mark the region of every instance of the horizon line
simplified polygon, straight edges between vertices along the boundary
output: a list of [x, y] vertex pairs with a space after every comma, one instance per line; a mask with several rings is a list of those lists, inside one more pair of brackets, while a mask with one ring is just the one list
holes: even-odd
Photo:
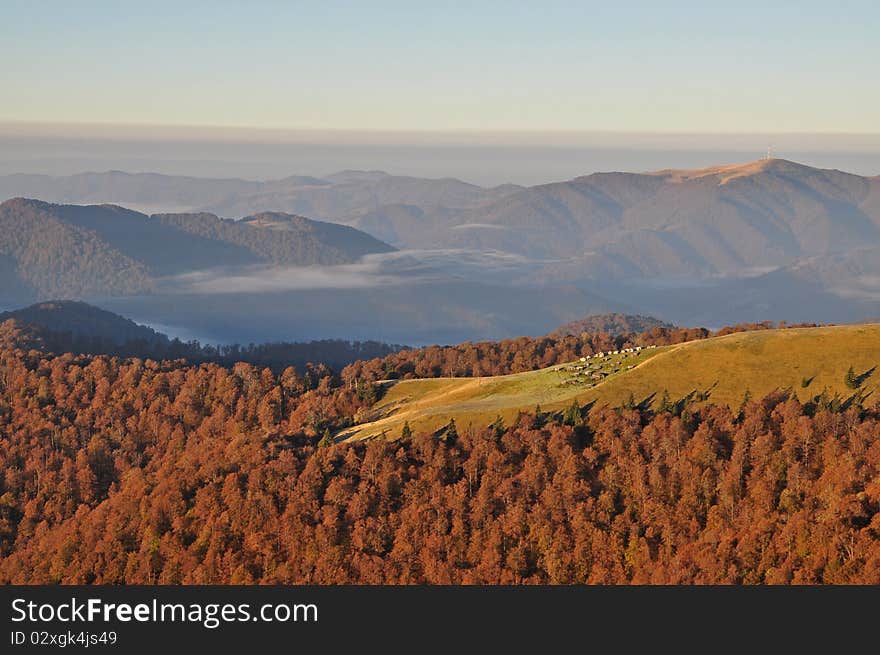
[[[854, 173], [841, 168], [829, 168], [808, 164], [786, 157], [774, 156], [741, 161], [686, 168], [669, 167], [665, 168], [632, 170], [616, 169], [598, 170], [582, 175], [531, 184], [518, 184], [511, 182], [490, 185], [476, 184], [455, 176], [419, 176], [391, 173], [383, 169], [344, 168], [322, 175], [312, 175], [318, 179], [325, 179], [331, 176], [346, 173], [377, 173], [394, 177], [416, 177], [427, 180], [454, 180], [487, 189], [509, 184], [529, 188], [551, 184], [570, 182], [579, 178], [588, 176], [620, 173], [647, 176], [663, 174], [686, 173], [700, 173], [747, 167], [757, 163], [770, 161], [783, 162], [821, 171], [834, 171], [867, 179], [880, 178], [880, 173], [875, 175]], [[212, 180], [243, 180], [248, 179], [266, 182], [280, 181], [290, 177], [309, 174], [296, 173], [275, 177], [247, 178], [239, 176], [223, 176], [163, 173], [153, 170], [141, 170], [110, 168], [101, 170], [95, 169], [79, 171], [75, 173], [57, 175], [41, 173], [30, 173], [20, 172], [8, 174], [0, 174], [0, 179], [7, 177], [35, 175], [56, 178], [73, 177], [83, 175], [104, 175], [116, 173], [132, 176], [145, 175]], [[4, 202], [17, 199], [32, 200], [54, 204], [81, 204], [50, 201], [23, 196], [16, 196], [0, 201]], [[119, 203], [100, 203], [110, 204], [134, 211], [140, 211]]]
[[[783, 138], [856, 139], [877, 139], [876, 147], [880, 147], [880, 132], [858, 132], [838, 130], [718, 131], [587, 129], [580, 130], [545, 128], [502, 129], [470, 127], [464, 128], [399, 128], [287, 126], [257, 126], [237, 125], [63, 121], [38, 121], [14, 119], [0, 119], [0, 137], [37, 138], [67, 138], [98, 137], [108, 140], [147, 140], [162, 135], [196, 141], [250, 137], [243, 141], [260, 142], [268, 138], [293, 137], [308, 140], [345, 137], [358, 137], [366, 143], [381, 139], [423, 138], [439, 140], [463, 137], [470, 141], [482, 138], [495, 143], [502, 139], [544, 142], [565, 138], [602, 140], [611, 138], [660, 139], [680, 138], [687, 139]], [[112, 134], [95, 134], [107, 131]]]

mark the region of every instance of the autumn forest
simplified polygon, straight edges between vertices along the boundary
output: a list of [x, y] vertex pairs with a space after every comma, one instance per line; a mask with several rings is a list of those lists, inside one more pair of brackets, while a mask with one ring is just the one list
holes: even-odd
[[0, 326], [0, 580], [4, 583], [167, 584], [231, 583], [404, 584], [730, 584], [880, 583], [880, 406], [865, 402], [840, 405], [803, 404], [783, 391], [761, 398], [745, 398], [739, 410], [713, 405], [653, 409], [576, 406], [565, 412], [525, 411], [514, 422], [477, 428], [451, 425], [441, 434], [406, 434], [357, 443], [334, 443], [333, 436], [381, 394], [380, 379], [501, 373], [562, 362], [611, 344], [665, 342], [706, 337], [708, 333], [657, 327], [637, 336], [584, 335], [405, 351], [335, 370], [320, 364], [274, 371], [244, 363], [231, 365], [48, 352], [36, 346], [22, 326], [10, 320]]

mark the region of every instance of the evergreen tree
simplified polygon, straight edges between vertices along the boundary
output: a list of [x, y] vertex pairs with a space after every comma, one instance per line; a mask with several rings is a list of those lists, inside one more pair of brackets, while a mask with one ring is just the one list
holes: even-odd
[[622, 406], [623, 408], [628, 410], [632, 410], [636, 408], [636, 404], [633, 392], [630, 391], [627, 398], [624, 402]]
[[378, 385], [371, 383], [364, 383], [357, 386], [356, 393], [360, 399], [369, 405], [373, 405], [378, 399]]
[[563, 423], [567, 425], [574, 426], [581, 424], [581, 409], [575, 398], [569, 407], [565, 411], [563, 417]]
[[447, 439], [456, 439], [458, 436], [457, 429], [454, 418], [452, 418], [447, 426], [446, 430], [445, 435]]
[[534, 411], [534, 418], [533, 427], [538, 428], [542, 427], [544, 423], [544, 415], [542, 410], [540, 404], [536, 404]]
[[401, 435], [401, 439], [406, 440], [412, 438], [412, 432], [408, 421], [406, 421], [402, 429]]
[[845, 385], [850, 389], [853, 390], [857, 389], [860, 385], [860, 382], [856, 375], [852, 366], [850, 366], [844, 378]]
[[745, 412], [747, 405], [751, 402], [752, 396], [751, 392], [748, 388], [744, 394], [742, 400], [738, 409], [736, 419], [738, 421], [742, 421], [745, 416]]
[[335, 442], [333, 438], [332, 434], [329, 428], [326, 428], [322, 437], [318, 444], [319, 447], [327, 447], [333, 445]]
[[832, 413], [836, 413], [840, 411], [843, 405], [843, 401], [839, 394], [835, 393], [833, 397], [830, 396], [827, 388], [824, 388], [822, 392], [816, 401], [816, 406], [818, 410], [827, 411]]
[[505, 430], [505, 426], [502, 418], [499, 414], [491, 425], [491, 428], [494, 430], [496, 438], [500, 438], [503, 434]]
[[662, 413], [671, 412], [674, 408], [673, 403], [671, 402], [669, 394], [667, 389], [664, 389], [662, 396], [657, 409], [657, 413]]

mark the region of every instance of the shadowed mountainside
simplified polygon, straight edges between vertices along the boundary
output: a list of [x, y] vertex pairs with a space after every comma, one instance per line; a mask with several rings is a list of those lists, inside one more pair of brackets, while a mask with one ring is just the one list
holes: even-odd
[[547, 268], [556, 277], [640, 277], [733, 274], [792, 264], [797, 258], [844, 252], [855, 247], [880, 244], [880, 180], [827, 169], [819, 169], [780, 159], [769, 159], [697, 170], [666, 170], [649, 173], [598, 173], [561, 182], [530, 187], [512, 185], [484, 188], [454, 179], [427, 179], [391, 175], [378, 171], [347, 171], [321, 178], [299, 176], [264, 182], [207, 179], [112, 172], [59, 178], [23, 175], [0, 177], [0, 197], [27, 192], [45, 199], [161, 204], [199, 208], [225, 217], [270, 212], [288, 212], [354, 226], [400, 248], [457, 248], [499, 250], [535, 258], [561, 260]]
[[113, 205], [80, 206], [52, 204], [40, 201], [17, 198], [0, 204], [0, 263], [15, 279], [8, 285], [26, 289], [22, 296], [49, 297], [76, 297], [142, 294], [154, 290], [155, 278], [214, 267], [256, 264], [296, 266], [352, 263], [365, 254], [391, 252], [392, 247], [352, 228], [279, 213], [257, 215], [238, 221], [225, 220], [209, 214], [185, 215], [166, 214], [150, 216]]
[[83, 302], [59, 300], [40, 303], [16, 310], [0, 313], [0, 323], [10, 320], [26, 325], [34, 326], [59, 333], [69, 333], [75, 337], [104, 340], [117, 344], [138, 340], [150, 344], [167, 345], [169, 340], [166, 336], [150, 328], [136, 323], [124, 317]]
[[450, 245], [488, 245], [533, 256], [575, 259], [569, 265], [582, 273], [632, 277], [733, 273], [788, 264], [800, 257], [837, 252], [880, 242], [880, 181], [832, 170], [821, 170], [782, 160], [763, 160], [749, 164], [696, 171], [664, 171], [649, 174], [603, 173], [523, 190], [481, 209], [478, 228], [457, 231]]

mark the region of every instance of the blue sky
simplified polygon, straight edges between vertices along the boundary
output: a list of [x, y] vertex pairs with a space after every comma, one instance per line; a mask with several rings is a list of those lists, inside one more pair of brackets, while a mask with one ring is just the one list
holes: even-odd
[[0, 121], [17, 121], [388, 130], [555, 130], [667, 132], [880, 132], [880, 3], [872, 2], [467, 2], [461, 3], [347, 2], [23, 2], [4, 0], [0, 6]]

